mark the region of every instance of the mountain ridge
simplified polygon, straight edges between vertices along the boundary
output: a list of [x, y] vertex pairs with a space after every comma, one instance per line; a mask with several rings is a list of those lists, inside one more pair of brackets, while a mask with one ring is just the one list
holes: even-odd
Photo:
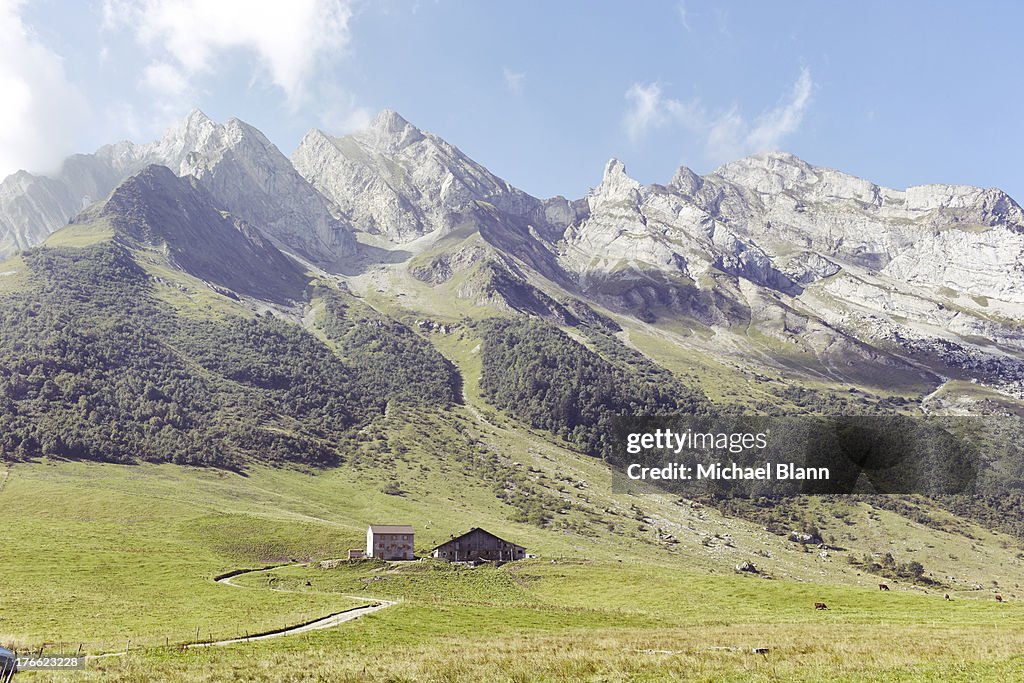
[[[648, 324], [678, 321], [731, 341], [712, 352], [749, 347], [751, 329], [761, 336], [755, 345], [777, 345], [767, 352], [808, 354], [827, 376], [842, 377], [850, 363], [886, 361], [929, 377], [978, 377], [1014, 392], [1024, 392], [1024, 339], [1017, 321], [1024, 317], [1024, 210], [1001, 190], [932, 184], [897, 191], [778, 152], [758, 154], [726, 164], [702, 177], [682, 165], [666, 184], [643, 184], [630, 176], [621, 160], [609, 159], [599, 183], [580, 199], [532, 197], [496, 175], [441, 138], [420, 129], [392, 110], [383, 110], [366, 129], [337, 138], [314, 128], [288, 159], [257, 129], [235, 118], [219, 124], [195, 109], [157, 142], [139, 146], [123, 142], [68, 161], [76, 183], [20, 175], [9, 181], [25, 188], [25, 203], [44, 186], [63, 201], [48, 206], [42, 189], [34, 210], [52, 220], [92, 197], [110, 179], [142, 162], [161, 163], [207, 192], [213, 204], [267, 238], [276, 249], [357, 288], [369, 277], [381, 291], [399, 295], [407, 276], [466, 305], [528, 312], [564, 322], [575, 318], [570, 309], [627, 315]], [[233, 290], [256, 291], [233, 272]], [[272, 301], [273, 293], [263, 289], [258, 296]], [[277, 300], [300, 301], [292, 292]]]
[[[134, 245], [156, 247], [165, 253], [170, 265], [231, 292], [279, 303], [302, 299], [308, 280], [296, 263], [278, 251], [261, 232], [245, 222], [217, 209], [212, 196], [192, 177], [177, 176], [167, 167], [155, 164], [146, 167], [117, 187], [103, 204], [76, 218], [77, 223], [92, 219], [109, 221], [120, 235]], [[230, 260], [222, 256], [231, 253]]]

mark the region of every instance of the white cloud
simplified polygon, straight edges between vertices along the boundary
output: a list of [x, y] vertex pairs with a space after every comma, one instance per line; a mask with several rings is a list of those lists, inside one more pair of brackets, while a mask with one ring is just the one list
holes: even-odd
[[689, 15], [687, 6], [685, 0], [679, 0], [676, 7], [678, 16], [681, 23], [685, 30], [691, 31], [691, 26], [689, 22]]
[[144, 69], [142, 83], [151, 89], [177, 99], [186, 93], [189, 89], [188, 81], [180, 69], [173, 65], [162, 61], [157, 61], [150, 64]]
[[372, 121], [374, 114], [370, 109], [358, 105], [354, 96], [333, 83], [328, 82], [321, 85], [318, 89], [317, 96], [320, 127], [332, 134], [339, 135], [367, 128]]
[[797, 131], [809, 106], [814, 86], [809, 70], [804, 68], [790, 91], [775, 107], [765, 110], [749, 123], [736, 106], [716, 113], [709, 112], [699, 100], [682, 101], [665, 97], [659, 83], [635, 83], [626, 92], [627, 108], [623, 120], [624, 131], [631, 140], [637, 141], [655, 129], [670, 126], [680, 127], [701, 138], [708, 158], [717, 163], [734, 159], [747, 154], [778, 149], [786, 138]]
[[626, 132], [630, 139], [636, 141], [645, 135], [650, 129], [663, 125], [668, 119], [666, 104], [662, 97], [662, 91], [660, 85], [656, 83], [644, 84], [635, 83], [627, 91], [625, 96], [629, 104], [623, 122]]
[[104, 24], [109, 29], [127, 28], [133, 31], [138, 42], [150, 52], [152, 59], [144, 72], [143, 83], [165, 98], [175, 100], [189, 93], [197, 78], [215, 72], [231, 53], [239, 51], [255, 56], [258, 75], [283, 90], [292, 108], [298, 108], [308, 97], [310, 82], [320, 61], [343, 53], [350, 40], [349, 22], [352, 16], [352, 0], [290, 0], [286, 2], [246, 0], [104, 0]]
[[803, 68], [788, 98], [772, 109], [758, 117], [754, 126], [747, 135], [747, 146], [754, 151], [776, 150], [783, 139], [797, 130], [802, 120], [811, 98], [813, 83], [808, 69]]
[[0, 178], [20, 169], [47, 171], [55, 169], [74, 143], [74, 135], [88, 120], [88, 109], [82, 93], [68, 81], [61, 58], [42, 44], [23, 21], [21, 15], [23, 2], [19, 0], [0, 0], [0, 91], [3, 95], [3, 105], [0, 109]]
[[705, 140], [705, 155], [716, 162], [733, 160], [758, 150], [750, 149], [746, 146], [748, 125], [735, 105], [710, 121]]
[[522, 92], [525, 84], [526, 74], [521, 72], [516, 72], [506, 67], [503, 70], [503, 77], [506, 88], [511, 92], [518, 94]]

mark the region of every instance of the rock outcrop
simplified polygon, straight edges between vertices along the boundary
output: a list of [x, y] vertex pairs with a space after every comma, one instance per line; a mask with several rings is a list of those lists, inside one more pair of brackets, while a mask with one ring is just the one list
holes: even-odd
[[89, 203], [103, 198], [125, 178], [151, 164], [162, 164], [204, 191], [212, 204], [254, 229], [279, 248], [338, 274], [373, 263], [397, 263], [416, 257], [406, 268], [414, 277], [437, 288], [459, 279], [457, 295], [513, 309], [555, 311], [550, 294], [595, 302], [651, 322], [663, 315], [688, 317], [709, 327], [751, 329], [766, 337], [848, 364], [893, 353], [935, 357], [943, 366], [996, 368], [990, 374], [1018, 382], [1020, 373], [1006, 361], [1024, 353], [1024, 210], [1001, 190], [934, 184], [897, 191], [781, 153], [760, 154], [726, 164], [703, 177], [682, 166], [666, 184], [643, 184], [630, 177], [621, 161], [609, 160], [599, 183], [582, 199], [535, 198], [506, 182], [436, 135], [421, 130], [392, 111], [383, 111], [367, 129], [340, 138], [310, 130], [289, 160], [257, 130], [234, 118], [221, 125], [195, 110], [159, 141], [145, 145], [122, 143], [69, 159], [54, 178], [17, 173], [0, 184], [0, 251], [34, 245]]
[[220, 125], [196, 109], [155, 142], [143, 145], [124, 142], [100, 148], [95, 154], [71, 156], [53, 179], [22, 172], [6, 179], [0, 187], [0, 248], [23, 248], [37, 244], [87, 206], [106, 197], [123, 180], [152, 164], [164, 165], [179, 175], [195, 176], [219, 206], [259, 228], [278, 245], [321, 265], [334, 266], [354, 257], [357, 245], [346, 225], [331, 213], [330, 204], [296, 172], [286, 157], [256, 129], [234, 118]]
[[292, 156], [293, 165], [312, 185], [335, 204], [357, 230], [380, 235], [397, 244], [407, 243], [429, 233], [452, 230], [462, 223], [465, 215], [479, 203], [486, 203], [505, 213], [525, 218], [549, 238], [549, 220], [564, 217], [564, 210], [554, 202], [550, 218], [545, 203], [515, 188], [466, 156], [458, 149], [437, 136], [420, 130], [393, 111], [385, 110], [378, 115], [368, 129], [342, 137], [333, 137], [316, 128], [308, 133]]
[[274, 302], [302, 300], [308, 280], [297, 265], [279, 251], [260, 231], [244, 221], [220, 210], [209, 193], [201, 187], [198, 180], [189, 176], [178, 177], [165, 166], [150, 165], [118, 186], [104, 203], [77, 217], [76, 221], [104, 220], [112, 226], [120, 238], [131, 245], [155, 247], [164, 253], [169, 264], [213, 285], [219, 289]]

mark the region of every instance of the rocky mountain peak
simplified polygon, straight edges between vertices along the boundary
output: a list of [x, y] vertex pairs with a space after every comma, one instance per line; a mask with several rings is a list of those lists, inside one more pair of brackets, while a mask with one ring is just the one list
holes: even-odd
[[423, 132], [405, 119], [395, 111], [390, 109], [384, 109], [375, 118], [367, 130], [355, 133], [354, 137], [376, 150], [392, 153], [407, 146], [423, 140], [425, 136]]
[[300, 148], [307, 145], [335, 144], [333, 138], [327, 133], [321, 129], [317, 128], [312, 128], [306, 133], [300, 141], [299, 146]]
[[792, 154], [779, 152], [768, 152], [753, 155], [722, 165], [712, 174], [762, 193], [770, 193], [782, 191], [816, 180], [814, 167]]
[[383, 110], [367, 129], [337, 138], [315, 130], [307, 134], [291, 158], [295, 168], [345, 216], [356, 229], [383, 236], [396, 243], [408, 242], [430, 232], [448, 230], [467, 221], [469, 215], [478, 209], [477, 202], [485, 202], [500, 211], [524, 219], [539, 232], [549, 234], [546, 211], [541, 201], [515, 188], [468, 157], [457, 148], [438, 136], [422, 131], [392, 110]]
[[386, 108], [380, 111], [376, 116], [371, 124], [371, 128], [376, 131], [383, 132], [397, 133], [403, 131], [406, 127], [411, 125], [407, 120], [394, 110]]
[[669, 183], [669, 187], [674, 189], [685, 196], [690, 196], [697, 192], [703, 185], [703, 179], [693, 171], [685, 166], [680, 166]]
[[214, 123], [213, 120], [198, 108], [192, 108], [184, 118], [181, 123], [185, 128], [192, 128], [204, 126]]
[[[302, 297], [306, 281], [301, 269], [277, 249], [256, 227], [222, 210], [217, 199], [202, 187], [199, 180], [190, 176], [179, 177], [164, 165], [150, 164], [120, 184], [98, 210], [99, 216], [107, 219], [127, 240], [159, 247], [173, 265], [199, 278], [241, 294], [272, 301], [296, 300]], [[75, 223], [91, 220], [94, 209], [76, 217]]]
[[258, 142], [264, 146], [272, 145], [268, 138], [257, 128], [238, 118], [229, 118], [224, 125], [224, 129], [229, 133], [230, 137], [241, 140], [247, 138]]
[[599, 200], [613, 198], [618, 199], [628, 196], [632, 197], [639, 191], [642, 185], [627, 174], [625, 166], [618, 158], [611, 158], [605, 166], [601, 183], [589, 193], [591, 198]]
[[104, 206], [104, 212], [112, 212], [128, 197], [136, 194], [139, 190], [152, 191], [165, 191], [172, 187], [177, 190], [182, 180], [165, 166], [158, 164], [150, 164], [121, 183], [111, 194]]
[[194, 140], [204, 138], [220, 126], [199, 109], [193, 109], [183, 118], [171, 126], [161, 140], [169, 141], [175, 139], [183, 140], [190, 139]]
[[603, 174], [603, 182], [619, 176], [626, 176], [626, 171], [624, 163], [620, 160], [618, 158], [612, 157], [606, 163]]

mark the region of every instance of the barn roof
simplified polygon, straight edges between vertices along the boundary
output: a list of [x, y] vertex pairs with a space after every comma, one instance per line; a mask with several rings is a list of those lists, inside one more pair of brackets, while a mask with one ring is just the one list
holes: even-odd
[[379, 525], [371, 524], [369, 527], [370, 531], [374, 533], [391, 534], [413, 534], [414, 532], [412, 525]]
[[481, 528], [475, 527], [458, 536], [454, 536], [448, 540], [431, 549], [431, 551], [436, 550], [448, 544], [461, 539], [473, 533], [478, 531], [509, 544], [515, 547], [525, 549], [525, 547], [509, 541]]

